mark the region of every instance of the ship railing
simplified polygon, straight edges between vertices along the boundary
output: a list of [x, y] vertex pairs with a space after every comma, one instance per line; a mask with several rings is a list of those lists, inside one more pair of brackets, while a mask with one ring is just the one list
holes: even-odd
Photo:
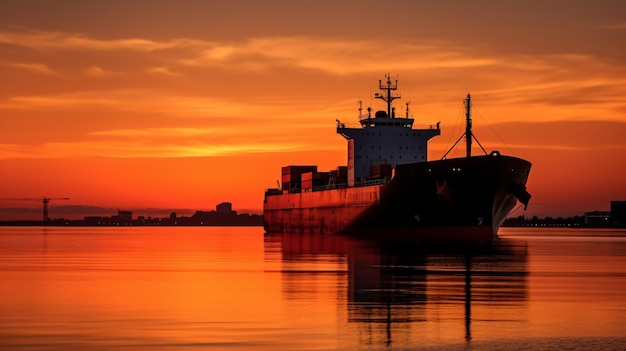
[[313, 191], [321, 191], [335, 189], [348, 188], [348, 184], [344, 183], [340, 184], [332, 184], [320, 186], [313, 187], [312, 190]]
[[[304, 192], [309, 191], [321, 191], [335, 189], [340, 189], [352, 187], [362, 187], [376, 185], [382, 185], [387, 183], [391, 181], [391, 177], [385, 177], [385, 178], [365, 180], [361, 181], [356, 181], [353, 186], [349, 186], [347, 183], [335, 184], [331, 184], [320, 186], [313, 187], [309, 190], [305, 190]], [[265, 196], [271, 196], [284, 194], [284, 191], [276, 188], [270, 188], [266, 189]], [[303, 190], [295, 187], [288, 190], [288, 193], [298, 193], [303, 192]]]
[[361, 124], [347, 123], [338, 123], [337, 126], [337, 128], [347, 128], [352, 129], [361, 128]]
[[[374, 185], [380, 185], [388, 183], [392, 179], [386, 176], [385, 178], [360, 181], [355, 182], [352, 187], [362, 187]], [[339, 189], [351, 187], [346, 183], [341, 184], [332, 184], [314, 187], [313, 186], [312, 191], [321, 191], [335, 189]]]
[[[340, 129], [361, 129], [363, 128], [362, 124], [346, 123], [338, 123], [337, 128]], [[439, 124], [431, 124], [429, 125], [414, 125], [413, 124], [412, 129], [417, 129], [421, 130], [425, 129], [430, 130], [434, 130], [439, 129]]]
[[380, 185], [388, 183], [391, 179], [392, 178], [386, 177], [378, 179], [373, 179], [355, 182], [353, 187], [361, 187], [375, 185]]
[[[359, 116], [359, 121], [371, 120], [377, 117], [373, 116], [364, 114]], [[402, 116], [398, 116], [390, 118], [390, 119], [399, 120], [403, 119], [408, 120], [414, 120], [414, 116], [412, 114], [410, 117]]]

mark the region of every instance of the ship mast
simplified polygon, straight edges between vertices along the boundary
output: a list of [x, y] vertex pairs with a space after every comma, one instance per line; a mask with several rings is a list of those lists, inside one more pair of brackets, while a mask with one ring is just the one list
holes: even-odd
[[471, 97], [469, 92], [465, 100], [466, 114], [466, 129], [465, 133], [466, 145], [466, 157], [469, 158], [471, 157], [472, 138], [473, 138], [472, 131], [471, 108]]
[[384, 85], [380, 79], [379, 81], [379, 89], [386, 92], [384, 95], [379, 93], [375, 93], [375, 98], [381, 99], [387, 103], [387, 115], [390, 119], [395, 117], [395, 112], [392, 116], [392, 111], [391, 104], [393, 100], [400, 98], [400, 94], [395, 94], [397, 95], [392, 94], [392, 89], [393, 91], [397, 90], [397, 79], [394, 84], [392, 83], [390, 78], [391, 78], [390, 74], [386, 74], [387, 81]]
[[471, 97], [469, 92], [464, 102], [466, 113], [466, 128], [465, 133], [461, 135], [449, 150], [443, 155], [442, 159], [446, 159], [447, 155], [452, 151], [461, 140], [465, 137], [466, 143], [466, 157], [470, 159], [471, 155], [472, 139], [474, 139], [485, 154], [487, 156], [487, 152], [478, 140], [473, 134], [472, 130], [471, 107]]

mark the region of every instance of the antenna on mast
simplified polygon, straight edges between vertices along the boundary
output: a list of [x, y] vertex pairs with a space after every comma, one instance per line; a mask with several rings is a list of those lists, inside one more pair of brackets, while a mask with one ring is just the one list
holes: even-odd
[[390, 74], [386, 74], [387, 82], [383, 84], [382, 80], [379, 80], [379, 89], [385, 91], [386, 91], [385, 95], [377, 93], [375, 94], [375, 98], [381, 99], [387, 103], [387, 116], [391, 118], [392, 116], [392, 111], [391, 104], [393, 100], [400, 98], [400, 94], [395, 94], [397, 95], [392, 94], [392, 89], [393, 91], [397, 90], [397, 78], [394, 83], [392, 83]]

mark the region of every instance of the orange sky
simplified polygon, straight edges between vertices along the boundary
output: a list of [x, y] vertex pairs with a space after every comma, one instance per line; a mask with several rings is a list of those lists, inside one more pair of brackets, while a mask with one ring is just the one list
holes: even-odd
[[[170, 209], [210, 210], [223, 201], [230, 201], [237, 211], [261, 211], [264, 189], [275, 186], [283, 164], [318, 164], [323, 171], [347, 164], [346, 141], [335, 133], [335, 120], [357, 123], [358, 98], [377, 109], [382, 108], [371, 98], [384, 74], [398, 75], [402, 99], [396, 106], [401, 112], [407, 99], [419, 126], [441, 121], [442, 135], [430, 141], [429, 159], [439, 159], [462, 131], [462, 100], [469, 91], [473, 97], [475, 134], [486, 148], [528, 159], [533, 165], [528, 187], [533, 196], [526, 215], [575, 215], [592, 210], [608, 210], [610, 200], [626, 200], [626, 35], [626, 2], [569, 0], [512, 2], [486, 1], [397, 1], [386, 7], [379, 1], [112, 1], [100, 2], [77, 1], [0, 1], [0, 198], [71, 197], [68, 201], [51, 202], [51, 217], [58, 206], [91, 206], [112, 209]], [[12, 219], [14, 206], [41, 209], [41, 203], [0, 200], [0, 220]], [[40, 212], [28, 213], [29, 218], [40, 219]]]

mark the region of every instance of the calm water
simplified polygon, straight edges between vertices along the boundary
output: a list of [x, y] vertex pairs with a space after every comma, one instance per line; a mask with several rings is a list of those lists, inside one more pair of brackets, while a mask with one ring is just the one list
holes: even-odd
[[499, 242], [489, 250], [447, 250], [357, 241], [343, 237], [303, 235], [264, 235], [262, 228], [213, 227], [126, 228], [0, 227], [0, 350], [434, 350], [626, 350], [626, 231], [521, 229], [503, 228]]

